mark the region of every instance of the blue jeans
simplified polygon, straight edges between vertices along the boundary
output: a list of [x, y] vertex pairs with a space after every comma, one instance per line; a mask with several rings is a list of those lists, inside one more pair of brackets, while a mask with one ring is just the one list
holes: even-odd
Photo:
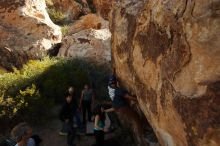
[[82, 124], [80, 115], [81, 115], [79, 111], [75, 111], [74, 115], [76, 122], [76, 123], [78, 127], [78, 128], [82, 128]]
[[68, 134], [67, 137], [67, 142], [68, 146], [75, 146], [74, 139], [75, 141], [76, 132], [74, 128], [73, 127], [73, 123], [74, 122], [70, 121], [66, 123], [64, 123], [67, 129]]

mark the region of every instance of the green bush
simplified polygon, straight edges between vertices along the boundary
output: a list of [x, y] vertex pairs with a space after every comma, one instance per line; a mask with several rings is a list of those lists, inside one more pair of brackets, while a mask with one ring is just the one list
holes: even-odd
[[45, 0], [46, 5], [48, 6], [52, 6], [53, 4], [53, 0]]
[[[59, 103], [63, 101], [65, 92], [69, 86], [75, 86], [77, 93], [78, 98], [85, 83], [91, 84], [97, 93], [97, 97], [100, 98], [107, 97], [106, 84], [107, 75], [109, 70], [105, 65], [92, 63], [88, 60], [78, 59], [50, 58], [47, 57], [41, 60], [32, 60], [27, 63], [21, 70], [14, 69], [14, 71], [10, 73], [5, 73], [0, 76], [0, 126], [5, 124], [1, 124], [5, 119], [8, 120], [13, 119], [18, 117], [28, 122], [43, 121], [48, 115], [46, 111], [50, 111], [51, 107], [52, 107], [54, 102]], [[1, 126], [0, 127], [1, 132]]]
[[51, 7], [52, 8], [47, 8], [47, 11], [51, 19], [54, 23], [58, 23], [64, 21], [65, 19], [65, 15], [60, 11], [56, 9]]
[[0, 75], [6, 73], [7, 71], [3, 69], [0, 68]]
[[[47, 117], [47, 112], [53, 104], [53, 100], [43, 97], [39, 91], [38, 87], [35, 85], [37, 80], [44, 71], [49, 67], [55, 64], [59, 60], [46, 58], [41, 61], [35, 61], [31, 60], [20, 70], [14, 69], [14, 71], [10, 73], [5, 73], [0, 76], [0, 125], [4, 126], [1, 122], [6, 123], [12, 119], [16, 121], [16, 120], [31, 121], [39, 121]], [[19, 117], [19, 119], [15, 119], [15, 117]], [[0, 126], [0, 132], [2, 127]]]
[[59, 59], [59, 61], [54, 65], [50, 67], [47, 71], [42, 74], [37, 83], [39, 87], [41, 92], [44, 96], [59, 102], [63, 100], [64, 93], [69, 86], [73, 86], [75, 87], [77, 92], [77, 96], [80, 96], [81, 90], [86, 83], [92, 85], [95, 90], [100, 91], [96, 93], [98, 98], [106, 97], [107, 90], [106, 87], [107, 85], [105, 84], [107, 79], [106, 76], [109, 72], [109, 70], [106, 66], [102, 65], [98, 65], [94, 63], [92, 63], [88, 60], [78, 59]]
[[69, 32], [69, 26], [67, 25], [65, 25], [61, 27], [61, 31], [63, 36], [66, 36]]

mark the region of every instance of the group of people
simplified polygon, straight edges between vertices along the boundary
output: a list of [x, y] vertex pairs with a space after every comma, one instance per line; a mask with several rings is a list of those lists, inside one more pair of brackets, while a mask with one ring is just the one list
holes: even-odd
[[[63, 120], [63, 127], [60, 133], [62, 135], [67, 135], [67, 142], [69, 146], [74, 146], [74, 139], [76, 132], [73, 119], [75, 119], [76, 123], [75, 123], [80, 130], [85, 128], [86, 121], [92, 122], [91, 118], [93, 114], [94, 118], [94, 134], [96, 141], [96, 146], [104, 146], [105, 121], [106, 117], [106, 113], [115, 111], [118, 112], [122, 112], [126, 110], [127, 108], [127, 104], [126, 99], [136, 101], [136, 97], [134, 97], [130, 95], [124, 90], [118, 86], [118, 83], [115, 74], [112, 74], [109, 79], [108, 85], [109, 97], [111, 98], [112, 102], [112, 108], [106, 109], [105, 109], [103, 105], [99, 104], [95, 106], [95, 107], [92, 111], [91, 107], [94, 102], [94, 93], [87, 83], [81, 93], [81, 97], [78, 106], [76, 98], [74, 94], [74, 88], [72, 87], [69, 88], [67, 93], [65, 96], [66, 101], [62, 108], [61, 112], [60, 113], [60, 118], [62, 122]], [[80, 112], [82, 112], [83, 122], [81, 123], [80, 117]], [[86, 119], [86, 115], [87, 113], [87, 117]]]
[[[80, 132], [80, 130], [84, 130], [87, 121], [94, 122], [94, 134], [96, 141], [96, 146], [104, 146], [105, 121], [106, 117], [106, 113], [115, 111], [120, 114], [125, 115], [127, 112], [129, 118], [129, 112], [131, 116], [136, 116], [131, 112], [129, 110], [126, 100], [131, 100], [136, 102], [137, 101], [136, 97], [131, 96], [126, 91], [119, 87], [115, 74], [113, 73], [109, 79], [108, 86], [109, 96], [112, 102], [112, 108], [106, 109], [100, 104], [96, 105], [92, 111], [92, 106], [94, 103], [94, 98], [95, 94], [88, 84], [84, 85], [84, 89], [82, 90], [80, 100], [78, 101], [75, 95], [74, 87], [69, 87], [65, 95], [65, 102], [62, 107], [59, 115], [60, 119], [63, 123], [62, 128], [59, 134], [67, 136], [67, 142], [68, 146], [75, 146], [76, 126]], [[37, 146], [32, 144], [33, 140], [31, 136], [32, 131], [29, 125], [22, 123], [25, 125], [19, 125], [19, 127], [23, 127], [24, 131], [20, 130], [23, 128], [16, 128], [12, 131], [22, 131], [20, 135], [15, 132], [13, 134], [17, 142], [17, 146], [24, 146], [24, 142], [26, 145], [25, 146]], [[81, 119], [81, 112], [82, 114], [82, 122]], [[93, 120], [92, 121], [92, 116], [93, 115]]]
[[[79, 103], [75, 95], [74, 87], [69, 87], [69, 88], [65, 95], [65, 103], [64, 103], [60, 112], [60, 119], [63, 123], [62, 129], [61, 130], [59, 134], [62, 135], [67, 135], [67, 142], [69, 146], [74, 146], [74, 140], [76, 132], [75, 126], [78, 127], [79, 130], [83, 130], [87, 121], [92, 122], [92, 111], [91, 106], [93, 105], [94, 99], [94, 93], [93, 91], [88, 84], [84, 85], [84, 88], [81, 93], [81, 97]], [[81, 123], [81, 113], [82, 111], [82, 115], [83, 119]], [[86, 117], [87, 114], [87, 119]], [[75, 123], [74, 121], [75, 118]]]

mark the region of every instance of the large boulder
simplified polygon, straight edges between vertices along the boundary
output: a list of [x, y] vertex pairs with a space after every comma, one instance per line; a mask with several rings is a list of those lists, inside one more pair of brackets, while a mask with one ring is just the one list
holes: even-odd
[[72, 26], [70, 28], [70, 34], [68, 35], [63, 39], [61, 47], [59, 51], [58, 56], [67, 57], [78, 57], [82, 58], [82, 57], [91, 59], [95, 61], [102, 62], [102, 63], [109, 62], [111, 59], [111, 34], [108, 28], [108, 22], [97, 16], [93, 14], [88, 14], [90, 15], [85, 16], [82, 18]]
[[114, 5], [111, 15], [110, 23], [112, 35], [112, 56], [116, 72], [122, 84], [132, 93], [137, 95], [138, 102], [139, 106], [147, 118], [158, 138], [161, 145], [166, 146], [217, 146], [220, 142], [220, 69], [219, 63], [220, 61], [220, 16], [219, 10], [220, 2], [219, 0], [210, 1], [200, 0], [195, 1], [181, 0], [160, 0], [156, 1], [138, 0], [124, 0]]
[[28, 62], [28, 60], [33, 59], [38, 59], [38, 58], [28, 51], [20, 50], [13, 50], [9, 48], [5, 47], [6, 48], [0, 48], [0, 75], [2, 70], [3, 73], [9, 71], [13, 71], [14, 66], [15, 67], [18, 68], [18, 69], [22, 67], [23, 65], [24, 64]]
[[41, 55], [41, 51], [49, 49], [52, 45], [61, 41], [62, 34], [59, 26], [55, 25], [50, 19], [45, 8], [46, 8], [45, 1], [43, 0], [21, 0], [17, 1], [13, 0], [0, 0], [0, 19], [1, 17], [0, 24], [0, 48], [5, 48], [5, 47], [9, 48], [13, 50], [17, 49], [18, 50], [27, 50], [31, 51], [36, 52], [36, 55]]
[[75, 20], [79, 19], [82, 15], [87, 15], [85, 14], [91, 13], [91, 11], [87, 2], [88, 1], [82, 0], [48, 0], [47, 2], [48, 10], [49, 14], [53, 15], [57, 15], [57, 13], [63, 16], [63, 20], [53, 20], [58, 22], [56, 23], [63, 23], [67, 22], [67, 23], [72, 21]]
[[95, 6], [97, 14], [103, 17], [103, 18], [108, 20], [109, 19], [109, 15], [111, 11], [112, 6], [116, 0], [93, 0], [93, 5]]

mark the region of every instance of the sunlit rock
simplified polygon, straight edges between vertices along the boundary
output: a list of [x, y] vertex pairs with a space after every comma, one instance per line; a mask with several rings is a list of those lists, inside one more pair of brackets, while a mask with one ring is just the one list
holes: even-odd
[[130, 92], [137, 95], [139, 106], [152, 126], [162, 146], [200, 146], [202, 145], [215, 146], [220, 143], [219, 139], [220, 115], [220, 65], [220, 18], [219, 9], [220, 1], [216, 0], [212, 1], [208, 1], [200, 0], [196, 1], [180, 0], [155, 1], [139, 0], [125, 0], [117, 3], [113, 8], [111, 15], [110, 24], [112, 35], [112, 57], [117, 74], [122, 84], [130, 90]]
[[50, 19], [46, 10], [45, 0], [21, 0], [17, 1], [11, 0], [2, 0], [0, 3], [0, 46], [2, 48], [7, 47], [12, 49], [36, 51], [36, 54], [41, 54], [41, 50], [42, 51], [49, 49], [52, 45], [60, 42], [62, 37], [60, 27], [54, 24]]

